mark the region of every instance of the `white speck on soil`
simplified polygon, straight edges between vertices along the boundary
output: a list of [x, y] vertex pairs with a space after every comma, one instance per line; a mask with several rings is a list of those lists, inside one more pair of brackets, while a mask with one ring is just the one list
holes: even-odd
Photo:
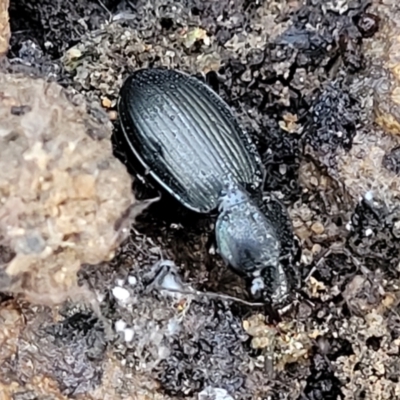
[[124, 331], [124, 338], [126, 342], [130, 342], [132, 341], [134, 336], [134, 332], [133, 329], [129, 328], [126, 328]]
[[119, 320], [115, 322], [115, 329], [117, 332], [121, 332], [125, 329], [127, 325], [125, 321], [121, 320]]
[[130, 295], [129, 291], [127, 289], [117, 286], [112, 289], [113, 296], [119, 301], [125, 301], [129, 299]]

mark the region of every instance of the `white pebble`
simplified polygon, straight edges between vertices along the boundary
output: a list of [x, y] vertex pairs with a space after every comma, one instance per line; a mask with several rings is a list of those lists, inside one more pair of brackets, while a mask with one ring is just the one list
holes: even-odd
[[372, 201], [374, 197], [373, 194], [373, 192], [371, 191], [367, 191], [364, 196], [365, 200], [368, 201]]
[[134, 276], [130, 276], [129, 275], [128, 280], [129, 285], [134, 286], [137, 284], [137, 278]]
[[233, 397], [229, 395], [229, 393], [224, 389], [220, 388], [206, 387], [205, 389], [198, 394], [198, 400], [204, 400], [208, 399], [217, 400], [233, 400]]
[[130, 342], [132, 341], [134, 336], [134, 332], [133, 329], [129, 328], [126, 328], [124, 331], [124, 338], [126, 342]]
[[279, 167], [279, 171], [281, 175], [285, 175], [287, 172], [287, 166], [284, 164], [280, 164]]
[[128, 290], [124, 288], [117, 286], [112, 289], [112, 292], [115, 298], [120, 301], [126, 301], [130, 296], [130, 294]]
[[117, 283], [117, 285], [122, 287], [124, 284], [124, 280], [122, 279], [118, 279], [116, 283]]
[[253, 279], [251, 288], [251, 292], [253, 296], [255, 295], [264, 289], [265, 285], [263, 280], [260, 276], [259, 278]]
[[115, 329], [118, 333], [119, 332], [123, 331], [126, 327], [127, 326], [126, 322], [122, 320], [117, 320], [119, 321], [116, 321], [115, 325]]
[[366, 229], [365, 234], [367, 237], [372, 235], [373, 233], [373, 232], [371, 228], [367, 228], [369, 229]]

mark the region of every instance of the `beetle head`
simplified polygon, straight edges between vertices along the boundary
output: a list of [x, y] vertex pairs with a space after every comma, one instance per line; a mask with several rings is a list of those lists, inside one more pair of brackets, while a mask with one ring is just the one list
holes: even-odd
[[285, 292], [287, 284], [285, 274], [280, 263], [281, 244], [274, 226], [254, 203], [249, 196], [238, 184], [228, 183], [221, 194], [219, 209], [220, 213], [217, 219], [215, 231], [218, 251], [227, 264], [252, 281], [251, 288], [252, 293], [255, 297], [273, 300], [281, 296], [281, 292]]

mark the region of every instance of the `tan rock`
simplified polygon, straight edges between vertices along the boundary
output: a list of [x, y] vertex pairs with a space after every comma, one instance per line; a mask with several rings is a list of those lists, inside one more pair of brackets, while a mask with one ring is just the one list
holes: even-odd
[[116, 248], [129, 232], [129, 219], [123, 217], [134, 203], [131, 187], [131, 178], [122, 164], [112, 155], [111, 126], [95, 120], [86, 113], [86, 105], [78, 98], [72, 103], [59, 85], [18, 75], [0, 74], [0, 116], [2, 123], [0, 130], [0, 235], [3, 239], [1, 244], [10, 248], [16, 255], [4, 269], [14, 282], [5, 289], [31, 295], [32, 299], [58, 301], [75, 286], [77, 272], [83, 263], [96, 264], [111, 258]]
[[9, 16], [8, 14], [9, 0], [0, 0], [0, 57], [7, 53], [10, 36]]

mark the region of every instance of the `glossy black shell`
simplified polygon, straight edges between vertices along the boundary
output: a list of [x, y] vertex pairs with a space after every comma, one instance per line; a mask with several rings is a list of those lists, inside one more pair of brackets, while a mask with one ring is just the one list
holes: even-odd
[[180, 71], [163, 69], [144, 69], [135, 72], [128, 77], [121, 88], [118, 107], [124, 141], [127, 146], [128, 157], [135, 157], [142, 165], [153, 179], [189, 209], [205, 214], [215, 209], [225, 180], [231, 179], [256, 191], [260, 186], [262, 179], [262, 170], [258, 153], [246, 132], [242, 130], [228, 106], [213, 90], [196, 78]]

